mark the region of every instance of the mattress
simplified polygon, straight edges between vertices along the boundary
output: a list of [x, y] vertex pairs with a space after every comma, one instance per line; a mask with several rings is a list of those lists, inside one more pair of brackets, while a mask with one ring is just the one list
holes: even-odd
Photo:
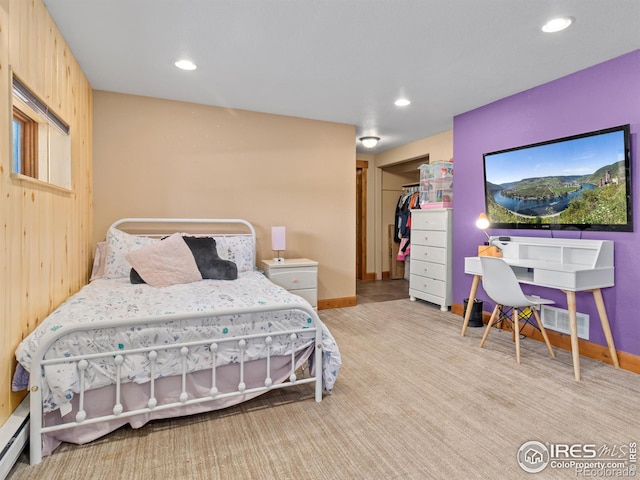
[[[145, 319], [178, 314], [200, 314], [223, 310], [282, 305], [306, 304], [305, 300], [272, 283], [259, 271], [240, 272], [237, 280], [207, 280], [158, 288], [143, 284], [131, 284], [127, 278], [96, 279], [69, 298], [45, 319], [17, 348], [16, 357], [21, 367], [30, 372], [32, 359], [41, 343], [69, 326], [117, 319], [123, 326], [74, 332], [55, 341], [44, 358], [55, 356], [76, 357], [99, 351], [110, 351], [194, 341], [204, 338], [226, 338], [312, 326], [314, 320], [305, 311], [290, 309], [165, 321], [145, 325]], [[79, 389], [79, 374], [75, 363], [44, 366], [43, 412], [70, 409], [70, 403]], [[323, 323], [323, 389], [330, 394], [341, 364], [337, 343]], [[149, 381], [149, 360], [146, 354], [127, 354], [119, 375], [123, 383], [131, 382], [141, 384]], [[84, 374], [84, 389], [89, 390], [113, 384], [117, 374], [113, 362], [96, 360]], [[154, 372], [156, 379], [180, 374], [183, 360], [177, 350], [159, 350]], [[313, 335], [301, 333], [293, 343], [288, 337], [274, 335], [269, 355], [286, 355], [306, 349], [312, 344]], [[211, 368], [212, 354], [209, 344], [189, 349], [186, 372], [191, 373]], [[237, 362], [240, 352], [236, 342], [227, 342], [215, 355], [216, 366]], [[243, 353], [246, 361], [265, 358], [268, 350], [263, 341], [249, 339]]]

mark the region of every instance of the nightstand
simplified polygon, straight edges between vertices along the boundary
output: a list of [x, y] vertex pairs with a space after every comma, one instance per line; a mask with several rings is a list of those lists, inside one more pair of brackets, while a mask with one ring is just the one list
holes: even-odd
[[318, 262], [303, 258], [296, 259], [285, 259], [284, 262], [278, 263], [271, 260], [263, 260], [262, 265], [266, 276], [274, 283], [284, 288], [292, 293], [300, 296], [309, 302], [314, 309], [317, 309], [317, 282]]

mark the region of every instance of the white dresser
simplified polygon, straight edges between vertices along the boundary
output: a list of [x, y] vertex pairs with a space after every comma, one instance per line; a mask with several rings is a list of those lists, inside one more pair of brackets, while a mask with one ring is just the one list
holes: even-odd
[[452, 303], [452, 218], [453, 210], [449, 208], [432, 208], [434, 209], [412, 210], [411, 215], [410, 277], [409, 292], [411, 300], [415, 302], [416, 298], [440, 305], [442, 311], [447, 311]]
[[272, 260], [263, 260], [262, 265], [266, 276], [273, 282], [291, 292], [302, 297], [309, 302], [314, 309], [317, 309], [317, 284], [318, 262], [303, 258], [297, 259], [285, 259], [284, 262], [279, 263]]

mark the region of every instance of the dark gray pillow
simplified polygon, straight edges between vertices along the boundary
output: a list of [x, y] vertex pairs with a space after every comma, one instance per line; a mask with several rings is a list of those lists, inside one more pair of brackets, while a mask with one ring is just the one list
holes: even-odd
[[230, 261], [221, 259], [217, 252], [215, 239], [210, 237], [192, 237], [186, 236], [182, 238], [190, 248], [203, 279], [237, 280], [238, 273], [236, 264]]
[[134, 268], [132, 268], [130, 272], [130, 282], [133, 284], [141, 284], [146, 283]]
[[[183, 239], [193, 254], [197, 267], [201, 274], [203, 279], [237, 280], [237, 268], [236, 264], [230, 261], [219, 258], [216, 247], [215, 239], [210, 237], [194, 237], [184, 236]], [[146, 283], [141, 277], [136, 270], [132, 268], [130, 272], [130, 282], [133, 284], [139, 284]]]

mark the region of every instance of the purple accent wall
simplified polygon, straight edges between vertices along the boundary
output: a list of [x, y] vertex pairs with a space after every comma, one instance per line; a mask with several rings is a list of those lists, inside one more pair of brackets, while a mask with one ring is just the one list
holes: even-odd
[[[633, 213], [634, 233], [583, 232], [582, 238], [615, 241], [615, 287], [603, 289], [603, 295], [617, 350], [640, 355], [640, 86], [640, 49], [619, 57], [454, 117], [454, 152], [455, 178], [454, 185], [453, 252], [454, 302], [460, 304], [468, 297], [472, 278], [464, 273], [464, 257], [476, 255], [478, 245], [487, 239], [474, 225], [479, 212], [484, 211], [483, 168], [482, 153], [500, 150], [624, 124], [631, 124], [631, 173], [633, 193]], [[590, 315], [590, 342], [606, 345], [593, 299], [592, 293], [580, 292], [576, 294], [577, 310]], [[554, 300], [559, 308], [567, 308], [566, 297], [563, 293], [551, 289], [524, 286], [525, 293], [534, 293]], [[489, 234], [550, 237], [549, 231], [523, 230], [494, 230]], [[554, 230], [554, 238], [580, 238], [579, 232]], [[484, 311], [490, 311], [493, 305], [486, 302], [486, 296], [480, 287], [477, 297], [485, 300]]]

